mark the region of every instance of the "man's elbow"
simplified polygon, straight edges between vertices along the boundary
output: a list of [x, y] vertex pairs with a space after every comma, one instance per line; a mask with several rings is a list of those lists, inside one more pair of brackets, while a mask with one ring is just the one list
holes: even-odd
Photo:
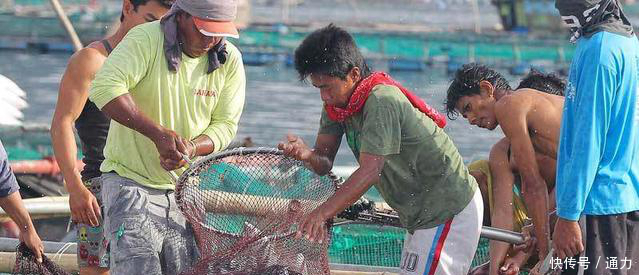
[[59, 135], [62, 130], [66, 127], [72, 127], [73, 123], [72, 119], [66, 116], [60, 116], [56, 114], [53, 118], [51, 124], [51, 126], [49, 130], [49, 133], [52, 139], [55, 139], [57, 135]]
[[367, 173], [368, 175], [366, 182], [367, 186], [371, 186], [375, 183], [380, 181], [381, 177], [382, 170], [377, 168], [371, 170]]
[[58, 130], [60, 126], [59, 119], [58, 119], [54, 116], [51, 122], [51, 126], [49, 130], [49, 133], [52, 139], [54, 138], [57, 133]]

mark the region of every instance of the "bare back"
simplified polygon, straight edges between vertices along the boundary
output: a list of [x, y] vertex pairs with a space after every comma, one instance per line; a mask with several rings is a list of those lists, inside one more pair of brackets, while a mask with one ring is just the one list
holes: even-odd
[[[524, 112], [526, 124], [530, 138], [536, 153], [541, 154], [556, 159], [564, 99], [563, 97], [542, 92], [532, 89], [520, 89], [515, 92], [502, 98], [511, 97], [508, 102], [512, 103], [502, 107], [509, 108], [516, 108]], [[523, 102], [525, 104], [517, 104]], [[508, 124], [508, 121], [503, 122]]]
[[564, 101], [564, 97], [550, 94], [531, 89], [521, 89], [516, 92], [528, 97], [533, 103], [528, 114], [528, 124], [529, 132], [535, 151], [556, 160], [562, 114]]
[[494, 109], [497, 120], [503, 131], [510, 141], [513, 155], [522, 179], [522, 194], [535, 228], [535, 234], [538, 238], [538, 254], [544, 257], [548, 252], [549, 246], [548, 199], [548, 187], [539, 170], [536, 155], [541, 154], [556, 160], [557, 149], [563, 105], [563, 98], [530, 89], [521, 89], [516, 92], [504, 95], [494, 104]]

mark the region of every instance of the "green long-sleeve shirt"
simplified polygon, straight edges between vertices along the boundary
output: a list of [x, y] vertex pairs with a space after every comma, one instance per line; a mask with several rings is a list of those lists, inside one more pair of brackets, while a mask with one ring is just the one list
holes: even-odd
[[[207, 55], [196, 58], [191, 58], [184, 54], [177, 72], [169, 72], [163, 48], [164, 37], [160, 27], [160, 22], [156, 21], [138, 26], [131, 30], [109, 56], [91, 84], [90, 99], [100, 108], [117, 97], [129, 93], [137, 106], [143, 113], [162, 126], [174, 131], [184, 138], [191, 139], [203, 134], [211, 138], [217, 151], [224, 149], [235, 136], [244, 103], [245, 93], [245, 75], [241, 55], [237, 48], [227, 41], [226, 48], [228, 53], [226, 63], [210, 74], [206, 74], [208, 66]], [[135, 131], [112, 120], [104, 152], [105, 159], [101, 167], [102, 172], [115, 172], [124, 177], [134, 180], [140, 184], [157, 189], [173, 189], [174, 185], [169, 174], [160, 166], [158, 150], [150, 139]]]

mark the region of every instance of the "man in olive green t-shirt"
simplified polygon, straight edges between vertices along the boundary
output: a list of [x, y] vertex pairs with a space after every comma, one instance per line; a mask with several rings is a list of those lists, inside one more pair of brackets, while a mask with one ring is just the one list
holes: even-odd
[[398, 212], [401, 222], [408, 231], [404, 244], [401, 263], [402, 274], [466, 274], [471, 264], [480, 235], [483, 211], [482, 199], [476, 182], [469, 173], [452, 141], [441, 128], [445, 125], [445, 118], [387, 75], [380, 72], [371, 73], [350, 34], [334, 25], [329, 26], [311, 33], [295, 51], [295, 66], [302, 80], [309, 77], [313, 85], [318, 88], [324, 105], [319, 131], [314, 150], [309, 149], [299, 137], [288, 135], [288, 143], [278, 145], [288, 155], [306, 162], [317, 174], [325, 174], [329, 172], [344, 134], [360, 166], [331, 198], [304, 218], [298, 230], [298, 237], [303, 235], [312, 241], [327, 241], [326, 221], [353, 203], [373, 185], [377, 187], [385, 201]]
[[236, 0], [177, 0], [168, 13], [158, 22], [143, 24], [131, 30], [107, 59], [91, 85], [90, 98], [112, 120], [104, 152], [105, 159], [101, 166], [102, 176], [102, 197], [104, 205], [104, 227], [111, 246], [111, 274], [178, 274], [196, 260], [198, 255], [192, 235], [171, 193], [175, 186], [168, 171], [183, 169], [184, 156], [195, 157], [224, 149], [234, 137], [244, 104], [245, 76], [240, 51], [223, 37], [237, 37], [238, 33], [232, 22], [236, 12]]

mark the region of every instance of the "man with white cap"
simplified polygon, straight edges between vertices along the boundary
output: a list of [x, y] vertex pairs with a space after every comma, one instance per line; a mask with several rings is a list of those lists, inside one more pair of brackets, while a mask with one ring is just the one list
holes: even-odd
[[190, 229], [177, 208], [172, 191], [175, 185], [168, 171], [182, 172], [184, 164], [183, 156], [196, 157], [224, 149], [235, 136], [239, 119], [244, 105], [245, 77], [240, 51], [224, 37], [238, 37], [238, 33], [232, 21], [236, 13], [236, 0], [178, 0], [160, 22], [147, 23], [133, 29], [110, 55], [92, 83], [90, 99], [112, 119], [104, 152], [105, 159], [101, 166], [102, 176], [102, 196], [104, 207], [104, 227], [111, 246], [111, 274], [177, 274], [197, 259], [197, 253]]

